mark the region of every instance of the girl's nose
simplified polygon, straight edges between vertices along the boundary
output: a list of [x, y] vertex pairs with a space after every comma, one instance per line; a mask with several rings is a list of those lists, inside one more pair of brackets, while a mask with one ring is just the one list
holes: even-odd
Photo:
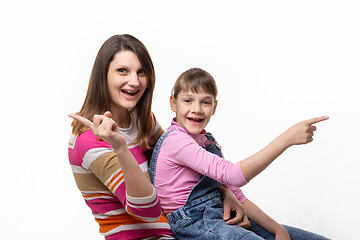
[[193, 105], [192, 103], [192, 111], [195, 113], [203, 113], [203, 110], [200, 103], [196, 103], [196, 101]]

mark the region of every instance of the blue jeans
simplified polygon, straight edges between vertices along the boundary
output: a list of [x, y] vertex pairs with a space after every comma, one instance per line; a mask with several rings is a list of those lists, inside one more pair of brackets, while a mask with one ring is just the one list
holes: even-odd
[[[197, 239], [216, 240], [220, 239], [227, 240], [239, 239], [246, 240], [275, 239], [275, 236], [270, 233], [250, 220], [252, 227], [248, 230], [236, 225], [227, 225], [223, 218], [224, 211], [222, 198], [220, 194], [217, 190], [222, 184], [204, 175], [197, 184], [193, 188], [190, 193], [184, 206], [166, 216], [172, 231], [177, 239]], [[294, 227], [284, 226], [293, 240], [324, 240], [326, 238]], [[170, 131], [162, 135], [155, 146], [149, 168], [150, 175], [152, 183], [156, 172], [156, 163], [158, 154], [162, 143]], [[221, 150], [210, 133], [207, 137], [210, 143], [204, 148], [210, 152], [222, 156]]]

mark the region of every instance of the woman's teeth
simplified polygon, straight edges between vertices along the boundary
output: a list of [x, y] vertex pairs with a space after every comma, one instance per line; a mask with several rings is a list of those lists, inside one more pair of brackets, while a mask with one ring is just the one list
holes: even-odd
[[126, 93], [130, 95], [135, 95], [138, 91], [122, 90], [122, 92]]

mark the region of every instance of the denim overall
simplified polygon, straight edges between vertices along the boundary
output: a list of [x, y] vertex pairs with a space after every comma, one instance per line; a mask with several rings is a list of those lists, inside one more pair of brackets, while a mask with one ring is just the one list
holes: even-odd
[[[223, 219], [223, 203], [221, 195], [217, 190], [222, 184], [206, 176], [202, 176], [200, 180], [193, 188], [190, 193], [184, 206], [166, 216], [173, 233], [177, 239], [212, 239], [216, 240], [221, 239], [262, 239], [255, 236], [257, 238], [249, 238], [246, 236], [254, 234], [253, 233], [235, 225], [227, 225]], [[162, 135], [158, 141], [154, 149], [150, 164], [149, 171], [152, 183], [153, 183], [156, 170], [156, 163], [159, 151], [163, 141], [169, 133], [176, 130], [170, 130]], [[211, 134], [207, 132], [206, 136], [210, 143], [204, 148], [208, 151], [222, 157], [222, 154], [220, 148]]]
[[[193, 239], [216, 240], [220, 239], [225, 240], [231, 239], [254, 240], [267, 239], [272, 240], [276, 237], [266, 230], [250, 220], [251, 228], [247, 230], [236, 225], [227, 225], [223, 218], [223, 201], [217, 189], [222, 184], [204, 175], [197, 184], [193, 188], [190, 193], [184, 206], [166, 216], [172, 231], [177, 239]], [[283, 225], [288, 232], [292, 240], [324, 240], [328, 238], [300, 229]], [[163, 141], [169, 133], [176, 130], [170, 130], [162, 135], [158, 141], [154, 149], [150, 164], [149, 171], [152, 183], [153, 183], [156, 170], [156, 163], [159, 151]], [[211, 134], [207, 132], [206, 136], [210, 143], [204, 148], [208, 151], [222, 157], [220, 148]]]

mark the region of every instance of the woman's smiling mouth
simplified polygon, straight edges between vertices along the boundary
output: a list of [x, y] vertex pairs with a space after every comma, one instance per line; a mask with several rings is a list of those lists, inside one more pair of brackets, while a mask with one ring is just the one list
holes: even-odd
[[140, 91], [138, 90], [134, 91], [128, 90], [121, 90], [121, 92], [127, 95], [134, 96]]

